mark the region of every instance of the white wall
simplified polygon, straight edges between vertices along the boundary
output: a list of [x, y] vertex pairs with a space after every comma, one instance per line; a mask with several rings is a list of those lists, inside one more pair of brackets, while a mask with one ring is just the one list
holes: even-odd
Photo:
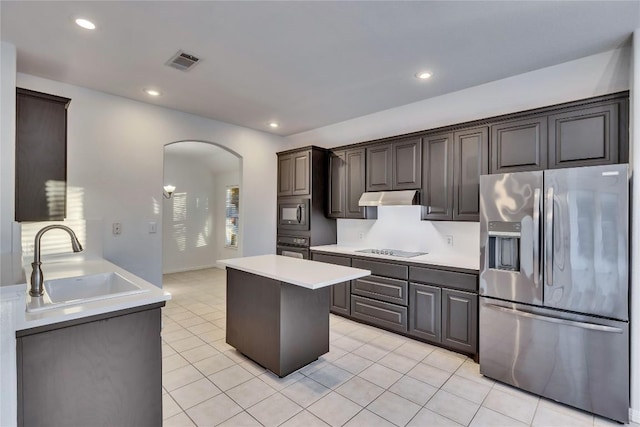
[[216, 236], [214, 227], [216, 195], [214, 189], [213, 173], [207, 165], [173, 153], [169, 150], [165, 150], [164, 163], [164, 183], [169, 183], [176, 186], [176, 190], [171, 199], [163, 199], [163, 273], [168, 273], [193, 270], [215, 266], [215, 254]]
[[634, 422], [640, 423], [640, 184], [637, 173], [640, 169], [640, 148], [635, 146], [635, 137], [640, 131], [640, 82], [640, 28], [635, 31], [633, 38], [632, 64], [631, 69], [630, 136], [630, 162], [632, 170], [632, 186], [631, 247], [630, 263], [631, 267], [631, 393], [631, 417]]
[[455, 92], [309, 131], [287, 137], [291, 148], [312, 144], [329, 148], [337, 146], [418, 131], [540, 107], [629, 89], [630, 47], [591, 56]]
[[0, 42], [0, 161], [0, 193], [2, 197], [0, 204], [0, 253], [7, 253], [12, 251], [12, 222], [14, 215], [14, 190], [15, 170], [14, 166], [15, 160], [15, 116], [16, 60], [16, 50], [14, 46], [5, 42]]
[[239, 225], [240, 242], [237, 248], [225, 247], [225, 237], [226, 187], [231, 186], [240, 186], [239, 159], [237, 171], [217, 172], [207, 164], [195, 161], [191, 158], [165, 150], [164, 167], [164, 182], [177, 186], [173, 197], [163, 202], [163, 273], [169, 273], [215, 267], [223, 268], [216, 264], [217, 260], [242, 256], [242, 245], [243, 223]]
[[[243, 255], [242, 238], [239, 243], [238, 248], [225, 247], [225, 223], [226, 201], [226, 189], [230, 186], [238, 186], [240, 182], [240, 176], [238, 171], [232, 171], [234, 172], [216, 173], [214, 176], [214, 182], [216, 198], [215, 215], [215, 226], [217, 238], [215, 248], [215, 255], [217, 260], [239, 257]], [[244, 224], [240, 220], [239, 227], [239, 235], [242, 236], [244, 229]], [[241, 201], [239, 208], [241, 216], [244, 209]], [[240, 195], [242, 199], [243, 189], [241, 186], [240, 191]], [[224, 267], [218, 264], [218, 267], [222, 268]], [[274, 222], [275, 220], [275, 212], [274, 214]]]
[[[245, 256], [275, 252], [275, 223], [273, 216], [276, 210], [276, 152], [283, 149], [283, 139], [277, 136], [240, 127], [75, 86], [18, 73], [17, 86], [71, 98], [68, 116], [68, 185], [82, 189], [81, 204], [85, 219], [102, 219], [105, 258], [157, 285], [161, 285], [162, 233], [149, 234], [147, 230], [150, 220], [162, 224], [163, 146], [168, 143], [182, 140], [214, 142], [242, 156], [242, 187], [241, 202], [244, 207], [242, 221], [245, 225], [242, 244]], [[4, 212], [12, 212], [14, 193], [12, 184], [5, 189], [5, 179], [14, 175], [13, 154], [7, 149], [14, 141], [3, 130], [15, 121], [15, 115], [2, 112], [2, 228], [10, 227]], [[116, 221], [122, 222], [122, 235], [116, 236], [111, 235], [111, 224]], [[3, 72], [2, 87], [12, 82], [6, 82]], [[3, 70], [5, 46], [3, 42]]]

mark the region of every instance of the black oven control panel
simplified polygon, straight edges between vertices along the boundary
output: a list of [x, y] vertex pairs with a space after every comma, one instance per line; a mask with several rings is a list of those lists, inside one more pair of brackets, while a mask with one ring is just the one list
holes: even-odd
[[278, 236], [277, 241], [277, 245], [288, 246], [304, 247], [306, 248], [310, 246], [309, 238], [307, 237], [280, 236]]

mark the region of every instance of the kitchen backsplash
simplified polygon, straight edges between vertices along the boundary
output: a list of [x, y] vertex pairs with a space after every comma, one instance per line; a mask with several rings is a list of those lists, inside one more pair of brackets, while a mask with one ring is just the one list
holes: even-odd
[[[421, 221], [421, 206], [383, 206], [378, 208], [378, 220], [337, 219], [337, 241], [338, 245], [377, 248], [388, 248], [411, 251], [418, 251], [436, 253], [454, 252], [464, 257], [479, 257], [479, 223], [471, 222]], [[449, 235], [452, 239], [452, 245], [447, 245]]]

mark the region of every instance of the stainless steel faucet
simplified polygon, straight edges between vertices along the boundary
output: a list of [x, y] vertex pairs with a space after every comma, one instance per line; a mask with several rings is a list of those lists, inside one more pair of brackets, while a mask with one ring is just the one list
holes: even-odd
[[29, 295], [36, 297], [42, 296], [44, 292], [43, 281], [43, 274], [41, 268], [40, 253], [41, 239], [44, 233], [52, 229], [61, 229], [65, 231], [70, 235], [72, 247], [74, 252], [81, 252], [83, 248], [73, 230], [67, 226], [61, 225], [50, 225], [39, 230], [35, 237], [34, 248], [34, 262], [32, 263], [31, 286], [29, 293]]

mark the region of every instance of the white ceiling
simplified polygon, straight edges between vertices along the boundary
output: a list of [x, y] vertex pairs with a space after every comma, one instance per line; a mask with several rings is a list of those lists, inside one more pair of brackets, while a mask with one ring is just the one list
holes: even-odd
[[[616, 48], [629, 42], [632, 31], [640, 26], [640, 1], [407, 1], [311, 2], [261, 1], [257, 2], [171, 1], [0, 1], [1, 39], [17, 46], [18, 71], [86, 87], [280, 135], [289, 135]], [[185, 74], [163, 64], [181, 48], [202, 58], [202, 62]], [[98, 28], [91, 33], [72, 24], [77, 15], [94, 20]], [[418, 81], [412, 75], [426, 68], [435, 74], [429, 81]], [[145, 87], [157, 87], [164, 95], [153, 100], [142, 92]], [[272, 131], [266, 124], [273, 119], [281, 123], [281, 128]]]

